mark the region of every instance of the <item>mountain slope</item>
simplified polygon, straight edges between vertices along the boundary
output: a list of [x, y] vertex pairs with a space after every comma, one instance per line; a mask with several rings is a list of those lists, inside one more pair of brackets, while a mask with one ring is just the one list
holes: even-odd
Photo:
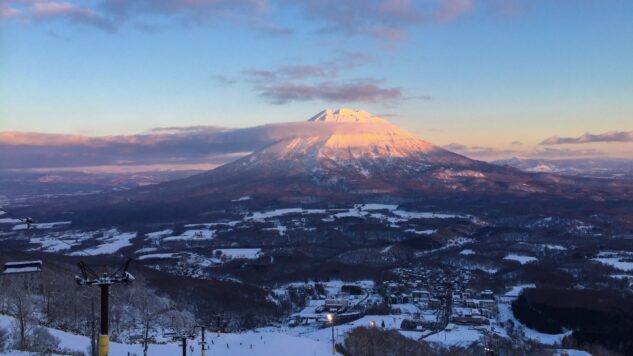
[[369, 201], [410, 201], [427, 197], [458, 198], [462, 195], [503, 195], [524, 196], [538, 194], [568, 198], [605, 199], [605, 195], [631, 196], [631, 186], [617, 182], [582, 180], [551, 175], [525, 173], [513, 168], [494, 165], [470, 159], [438, 147], [382, 119], [365, 112], [343, 109], [323, 111], [306, 122], [272, 125], [267, 129], [278, 136], [273, 143], [249, 155], [208, 172], [183, 179], [107, 195], [62, 199], [39, 205], [38, 212], [49, 214], [64, 212], [73, 215], [88, 216], [107, 211], [124, 219], [153, 220], [198, 216], [208, 211], [234, 205], [235, 200], [246, 201], [248, 205], [357, 203]]

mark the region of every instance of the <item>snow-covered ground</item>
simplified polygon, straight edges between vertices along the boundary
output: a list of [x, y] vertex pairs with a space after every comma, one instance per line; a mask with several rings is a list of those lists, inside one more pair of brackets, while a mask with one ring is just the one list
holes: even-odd
[[552, 250], [563, 251], [567, 250], [567, 248], [563, 246], [559, 245], [551, 244], [543, 244], [541, 245], [544, 250]]
[[510, 320], [513, 321], [514, 325], [521, 326], [514, 329], [522, 334], [525, 338], [536, 341], [543, 344], [550, 345], [560, 345], [563, 338], [571, 334], [573, 331], [569, 331], [559, 334], [548, 334], [539, 332], [529, 328], [522, 324], [514, 316], [512, 310], [511, 303], [498, 303], [499, 316], [499, 320], [503, 322]]
[[172, 253], [160, 253], [158, 254], [153, 254], [143, 255], [137, 258], [139, 259], [137, 260], [159, 259], [166, 259], [177, 258], [176, 254]]
[[633, 271], [633, 254], [629, 252], [605, 251], [601, 251], [597, 257], [591, 260], [607, 265], [611, 266], [619, 270], [627, 272], [629, 271]]
[[278, 209], [270, 211], [264, 212], [255, 212], [245, 218], [247, 220], [263, 221], [273, 217], [277, 217], [289, 214], [322, 214], [326, 213], [326, 209], [314, 209], [292, 208], [287, 208], [283, 209]]
[[409, 232], [420, 235], [429, 235], [433, 234], [437, 232], [437, 230], [433, 229], [421, 230], [411, 229], [407, 229], [406, 232]]
[[527, 338], [548, 345], [559, 345], [564, 337], [570, 335], [573, 331], [569, 331], [559, 334], [550, 334], [542, 333], [527, 327], [515, 318], [512, 311], [511, 303], [519, 296], [523, 289], [530, 288], [534, 288], [535, 284], [527, 284], [515, 286], [502, 297], [502, 302], [498, 303], [498, 319], [502, 324], [509, 320], [513, 322], [515, 326], [515, 332], [521, 332]]
[[507, 260], [509, 260], [516, 261], [522, 264], [530, 263], [538, 261], [538, 259], [534, 257], [530, 256], [521, 255], [515, 254], [509, 254], [502, 259]]
[[[225, 334], [207, 333], [206, 338], [209, 348], [207, 355], [247, 356], [262, 356], [282, 354], [292, 356], [323, 356], [332, 354], [331, 342], [329, 338], [324, 338], [319, 341], [311, 338], [296, 336], [278, 332], [251, 331], [243, 333], [233, 333]], [[88, 337], [73, 334], [54, 329], [47, 328], [53, 336], [60, 340], [60, 348], [80, 352], [87, 352], [91, 343]], [[149, 346], [148, 354], [154, 356], [167, 356], [182, 355], [181, 347], [175, 342], [164, 344], [153, 344]], [[143, 355], [143, 347], [139, 344], [126, 344], [110, 342], [110, 354], [114, 356], [123, 355]], [[193, 352], [188, 348], [187, 355], [200, 355], [199, 337], [194, 340], [188, 340], [188, 345], [193, 346]], [[11, 317], [0, 315], [0, 326], [9, 329], [14, 321]], [[23, 353], [9, 351], [3, 355], [28, 355]]]
[[369, 203], [361, 206], [359, 207], [363, 210], [387, 210], [392, 211], [396, 209], [397, 209], [398, 205], [388, 204]]
[[210, 240], [214, 238], [215, 234], [215, 230], [199, 229], [193, 230], [187, 230], [180, 235], [176, 236], [169, 236], [162, 239], [162, 241], [166, 242], [173, 241], [201, 241]]
[[458, 218], [465, 219], [469, 219], [472, 217], [468, 215], [458, 214], [449, 214], [429, 212], [418, 212], [399, 210], [394, 210], [393, 214], [402, 218], [411, 219], [454, 219]]
[[70, 254], [74, 256], [81, 255], [93, 255], [110, 254], [115, 253], [121, 249], [132, 245], [131, 240], [137, 236], [137, 232], [120, 232], [116, 229], [112, 229], [105, 232], [103, 237], [97, 238], [100, 243], [98, 246], [74, 252]]
[[446, 329], [430, 336], [424, 339], [425, 341], [430, 342], [437, 343], [449, 346], [461, 346], [465, 347], [475, 342], [479, 341], [482, 337], [482, 330], [487, 330], [490, 328], [484, 327], [472, 327], [453, 324], [449, 323]]
[[160, 239], [160, 238], [168, 236], [172, 234], [173, 232], [173, 230], [169, 229], [164, 229], [164, 230], [153, 232], [145, 234], [146, 238], [152, 240]]
[[[60, 222], [38, 223], [31, 224], [30, 228], [33, 229], [51, 229], [56, 228], [62, 226], [71, 224], [71, 221], [60, 221]], [[25, 230], [29, 228], [30, 227], [26, 224], [18, 224], [13, 227], [12, 230], [16, 231], [21, 230]]]
[[243, 196], [232, 200], [232, 202], [236, 202], [247, 201], [253, 199], [249, 196]]
[[[502, 301], [498, 305], [498, 317], [491, 324], [477, 327], [458, 325], [451, 323], [443, 330], [433, 334], [430, 330], [405, 331], [399, 329], [403, 320], [421, 312], [415, 304], [404, 304], [392, 305], [401, 312], [393, 315], [366, 315], [354, 321], [334, 326], [335, 343], [343, 343], [347, 333], [357, 327], [375, 325], [390, 330], [398, 330], [403, 336], [416, 340], [423, 337], [426, 342], [447, 346], [461, 346], [466, 347], [475, 342], [480, 341], [484, 334], [494, 333], [507, 338], [507, 332], [504, 327], [510, 319], [515, 325], [514, 333], [547, 345], [557, 346], [565, 336], [570, 335], [570, 331], [555, 335], [544, 334], [526, 327], [515, 318], [511, 309], [511, 302], [526, 288], [535, 287], [531, 284], [516, 286], [503, 295]], [[295, 327], [264, 327], [246, 332], [225, 334], [207, 333], [206, 337], [210, 351], [206, 354], [215, 355], [256, 356], [281, 354], [286, 355], [310, 355], [319, 356], [332, 354], [331, 341], [332, 327], [319, 328], [319, 324], [308, 324]], [[59, 339], [61, 348], [85, 352], [89, 346], [89, 338], [52, 329], [48, 330]], [[149, 354], [154, 356], [181, 355], [181, 348], [176, 341], [163, 344], [154, 344], [149, 346]], [[137, 344], [133, 345], [112, 342], [111, 347], [111, 355], [142, 354], [142, 346]], [[347, 282], [335, 280], [323, 283], [327, 297], [333, 297], [339, 294], [342, 286]], [[313, 317], [317, 315], [315, 309], [324, 301], [320, 300], [312, 300], [300, 314]], [[187, 354], [195, 355], [200, 354], [199, 337], [194, 340], [189, 340], [187, 344], [193, 346], [193, 354], [189, 348]], [[14, 319], [0, 315], [0, 327], [9, 328]], [[353, 282], [369, 291], [374, 286], [373, 281]], [[560, 350], [573, 355], [588, 355], [574, 350]], [[299, 286], [305, 283], [293, 283], [286, 286]], [[282, 293], [284, 288], [278, 288], [274, 294]], [[18, 353], [8, 353], [8, 355], [23, 355]], [[429, 319], [433, 319], [436, 315], [429, 315]]]
[[609, 265], [617, 269], [624, 271], [633, 271], [633, 262], [623, 261], [622, 262], [621, 258], [616, 257], [608, 258], [604, 257], [606, 258], [596, 258], [592, 260], [599, 262], [603, 264]]
[[261, 248], [228, 248], [226, 249], [219, 249], [213, 250], [213, 255], [215, 256], [219, 253], [227, 258], [232, 259], [254, 259], [258, 258], [261, 254]]

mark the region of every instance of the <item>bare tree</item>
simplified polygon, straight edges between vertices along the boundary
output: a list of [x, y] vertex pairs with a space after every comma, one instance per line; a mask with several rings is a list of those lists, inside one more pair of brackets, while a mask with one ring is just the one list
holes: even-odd
[[4, 351], [9, 347], [10, 339], [10, 335], [8, 330], [4, 328], [0, 328], [0, 352]]
[[11, 277], [11, 287], [7, 290], [8, 311], [11, 316], [15, 318], [14, 327], [18, 338], [17, 343], [17, 347], [22, 351], [27, 351], [29, 346], [28, 337], [35, 321], [34, 319], [35, 303], [33, 293], [35, 278], [27, 275], [16, 275]]

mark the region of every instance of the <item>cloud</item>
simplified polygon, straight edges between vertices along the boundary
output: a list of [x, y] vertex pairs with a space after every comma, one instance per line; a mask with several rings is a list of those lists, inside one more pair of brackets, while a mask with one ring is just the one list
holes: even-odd
[[468, 148], [468, 146], [461, 144], [456, 143], [452, 143], [447, 145], [441, 146], [444, 148], [448, 150], [459, 151], [467, 150]]
[[318, 100], [339, 103], [363, 102], [368, 103], [383, 102], [391, 103], [403, 100], [414, 99], [430, 100], [429, 96], [405, 97], [400, 88], [383, 86], [382, 81], [370, 78], [343, 80], [338, 79], [343, 71], [368, 64], [376, 61], [374, 57], [363, 53], [357, 52], [340, 51], [338, 55], [328, 60], [311, 64], [294, 63], [281, 65], [271, 70], [263, 69], [248, 69], [240, 72], [245, 79], [262, 98], [274, 104], [284, 104], [295, 102]]
[[205, 20], [215, 17], [249, 17], [255, 14], [260, 14], [265, 13], [268, 9], [268, 4], [266, 0], [102, 0], [101, 7], [106, 11], [120, 18], [129, 18], [130, 16], [147, 14], [159, 16], [184, 16], [190, 19]]
[[412, 29], [425, 23], [446, 23], [458, 20], [473, 10], [475, 4], [475, 0], [434, 0], [426, 1], [404, 0], [278, 0], [287, 6], [297, 8], [308, 19], [321, 25], [320, 32], [336, 32], [348, 35], [364, 34], [381, 40], [397, 41], [406, 38]]
[[585, 133], [584, 135], [577, 137], [561, 137], [553, 136], [539, 143], [542, 145], [576, 144], [603, 142], [633, 142], [633, 131], [612, 131], [601, 134], [595, 134]]
[[30, 15], [34, 21], [56, 20], [61, 19], [75, 23], [94, 27], [111, 32], [115, 30], [115, 25], [109, 20], [97, 13], [95, 10], [78, 6], [69, 2], [45, 1], [35, 1], [31, 4], [30, 11]]
[[383, 87], [375, 80], [368, 79], [349, 82], [322, 82], [314, 84], [301, 84], [284, 82], [269, 84], [261, 84], [256, 86], [260, 96], [274, 104], [283, 104], [294, 102], [317, 100], [340, 103], [362, 102], [366, 103], [387, 102], [392, 102], [404, 99], [402, 92], [399, 88], [389, 88]]
[[175, 164], [210, 162], [221, 163], [262, 147], [271, 143], [271, 137], [259, 128], [243, 129], [229, 129], [211, 126], [194, 126], [192, 127], [171, 127], [154, 129], [142, 134], [130, 135], [100, 136], [51, 134], [20, 132], [0, 132], [0, 169], [16, 169], [46, 167], [63, 167], [109, 165], [121, 164], [120, 158], [125, 156], [126, 164], [160, 164], [164, 163]]
[[237, 80], [233, 79], [223, 75], [211, 75], [212, 80], [213, 79], [220, 84], [227, 85], [231, 85], [237, 83]]
[[527, 8], [526, 4], [521, 0], [490, 0], [488, 10], [492, 15], [498, 18], [502, 18], [507, 19], [516, 17], [522, 15], [526, 12]]
[[22, 14], [22, 13], [19, 9], [15, 8], [3, 3], [0, 3], [0, 19], [19, 18]]
[[[272, 20], [274, 15], [282, 14], [281, 19], [296, 11], [307, 20], [317, 25], [320, 33], [336, 33], [348, 35], [364, 35], [379, 39], [386, 43], [399, 41], [408, 37], [409, 33], [419, 26], [430, 23], [447, 23], [459, 20], [474, 10], [476, 0], [328, 0], [96, 0], [90, 1], [68, 0], [1, 0], [7, 6], [0, 6], [0, 18], [23, 16], [35, 19], [58, 19], [63, 18], [75, 23], [92, 26], [111, 32], [128, 25], [141, 31], [152, 32], [173, 25], [195, 26], [211, 23], [231, 23], [248, 28], [258, 33], [275, 36], [287, 36], [294, 32], [287, 24]], [[495, 11], [512, 12], [518, 6], [504, 5], [494, 5]], [[513, 3], [520, 0], [507, 0]]]
[[296, 80], [314, 78], [337, 78], [341, 71], [348, 70], [368, 64], [378, 62], [373, 56], [360, 52], [351, 52], [342, 50], [333, 58], [316, 63], [308, 64], [299, 64], [295, 63], [289, 64], [284, 64], [272, 70], [256, 69], [247, 69], [242, 72], [246, 79], [253, 82], [283, 80]]
[[493, 160], [505, 157], [516, 155], [523, 152], [518, 150], [500, 149], [490, 147], [474, 146], [467, 146], [462, 144], [456, 143], [452, 143], [447, 145], [442, 146], [442, 148], [473, 158], [477, 159], [486, 160]]
[[233, 129], [211, 126], [169, 127], [156, 128], [140, 134], [130, 135], [98, 136], [36, 133], [32, 132], [0, 132], [0, 170], [28, 170], [39, 169], [43, 171], [61, 168], [68, 170], [81, 167], [89, 167], [93, 170], [100, 166], [103, 171], [112, 170], [114, 166], [124, 166], [127, 171], [133, 166], [173, 167], [178, 170], [192, 165], [217, 164], [227, 163], [278, 141], [301, 136], [312, 136], [329, 137], [332, 133], [332, 127], [328, 125], [311, 125], [306, 122], [292, 122], [288, 123], [269, 124], [249, 128]]
[[[271, 22], [268, 18], [270, 7], [268, 0], [103, 0], [100, 8], [114, 18], [120, 23], [133, 22], [141, 18], [149, 18], [160, 23], [179, 23], [187, 25], [202, 25], [210, 22], [227, 21], [248, 27], [258, 32], [276, 36], [284, 36], [293, 33], [290, 29]], [[163, 26], [152, 26], [152, 28], [159, 28]]]
[[592, 149], [558, 149], [546, 147], [544, 148], [538, 148], [531, 151], [528, 151], [522, 154], [523, 157], [536, 158], [573, 158], [590, 157], [603, 156], [607, 153], [598, 150]]
[[429, 101], [433, 100], [433, 97], [429, 95], [417, 95], [413, 96], [407, 97], [407, 99], [412, 99], [424, 101]]
[[24, 20], [25, 23], [37, 23], [47, 21], [66, 21], [75, 24], [93, 27], [109, 32], [113, 32], [117, 29], [115, 23], [94, 9], [82, 6], [72, 2], [66, 1], [44, 0], [0, 0], [0, 18], [18, 18]]
[[434, 17], [436, 21], [443, 23], [449, 23], [454, 21], [462, 17], [473, 10], [475, 4], [473, 0], [443, 0], [438, 10], [434, 13]]
[[356, 34], [361, 33], [381, 36], [397, 34], [400, 38], [408, 25], [424, 21], [424, 14], [417, 8], [415, 0], [349, 0], [345, 1], [333, 0], [281, 0], [282, 3], [299, 8], [306, 18], [322, 24], [321, 32], [339, 32], [347, 34]]
[[530, 158], [551, 158], [549, 159], [566, 158], [597, 157], [607, 155], [604, 152], [593, 149], [560, 149], [547, 147], [543, 147], [520, 149], [509, 149], [475, 146], [468, 146], [456, 143], [452, 143], [441, 147], [469, 157], [488, 161], [492, 161], [502, 159], [508, 159], [513, 157]]
[[95, 27], [110, 32], [114, 32], [128, 23], [140, 31], [151, 33], [174, 24], [190, 26], [200, 25], [212, 22], [228, 21], [250, 28], [260, 33], [277, 36], [287, 35], [293, 32], [289, 29], [271, 22], [268, 17], [269, 11], [269, 0], [96, 0], [88, 2], [76, 0], [0, 0], [0, 18], [17, 17], [23, 17], [34, 22], [49, 20], [66, 20], [72, 23]]

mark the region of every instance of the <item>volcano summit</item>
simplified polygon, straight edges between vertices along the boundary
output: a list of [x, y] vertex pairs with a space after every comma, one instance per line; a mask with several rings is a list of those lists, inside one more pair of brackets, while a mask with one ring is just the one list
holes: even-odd
[[368, 112], [346, 109], [322, 111], [307, 121], [267, 125], [253, 129], [272, 143], [246, 156], [207, 172], [186, 178], [116, 193], [58, 200], [44, 204], [40, 210], [48, 215], [62, 212], [83, 215], [110, 213], [114, 216], [131, 216], [143, 220], [152, 217], [160, 219], [198, 216], [212, 210], [237, 204], [262, 205], [357, 203], [377, 201], [402, 202], [432, 198], [461, 199], [467, 196], [532, 196], [545, 194], [565, 198], [607, 199], [606, 196], [631, 194], [631, 186], [617, 181], [609, 182], [562, 177], [553, 175], [527, 173], [508, 167], [495, 165], [471, 159], [436, 146]]

